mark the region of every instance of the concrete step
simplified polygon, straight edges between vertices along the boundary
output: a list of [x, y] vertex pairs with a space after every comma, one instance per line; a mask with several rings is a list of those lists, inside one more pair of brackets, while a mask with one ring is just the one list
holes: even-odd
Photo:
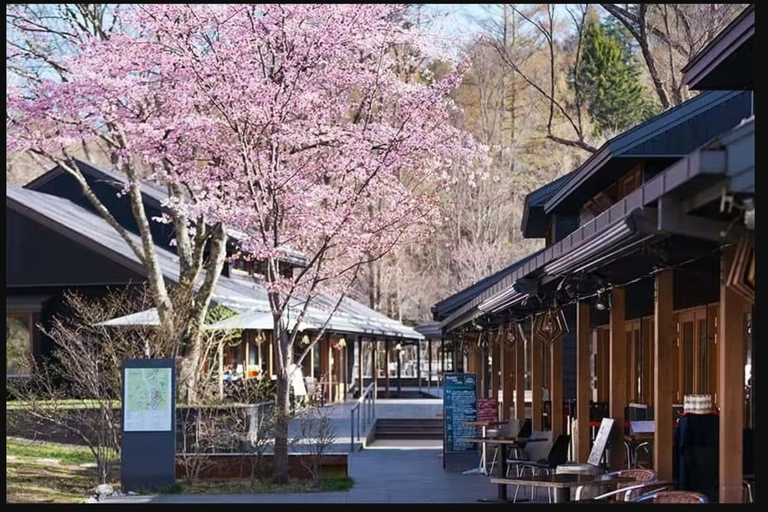
[[432, 419], [382, 418], [377, 420], [375, 431], [375, 439], [398, 439], [402, 440], [411, 439], [415, 440], [432, 439], [438, 440], [443, 438], [443, 422], [439, 419]]

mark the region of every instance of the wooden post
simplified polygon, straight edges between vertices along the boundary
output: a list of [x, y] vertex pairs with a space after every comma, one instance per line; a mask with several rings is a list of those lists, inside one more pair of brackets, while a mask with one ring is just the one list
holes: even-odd
[[362, 397], [365, 390], [364, 379], [364, 371], [363, 369], [364, 361], [363, 352], [364, 354], [363, 345], [363, 341], [362, 337], [358, 337], [358, 367], [359, 389], [359, 397]]
[[274, 341], [274, 337], [272, 333], [268, 333], [267, 338], [267, 361], [268, 377], [271, 378], [275, 373], [274, 369], [275, 365]]
[[250, 342], [252, 331], [243, 331], [243, 334], [241, 338], [241, 343], [245, 343], [245, 359], [243, 363], [243, 370], [244, 372], [243, 379], [246, 380], [248, 379], [248, 366], [250, 362]]
[[219, 377], [218, 379], [220, 400], [224, 398], [224, 357], [223, 342], [219, 342], [218, 349], [218, 372]]
[[[442, 337], [440, 343], [440, 370], [441, 374], [445, 375], [445, 341]], [[455, 372], [455, 367], [454, 370]]]
[[390, 341], [385, 339], [385, 394], [386, 398], [390, 398], [390, 381], [389, 370], [391, 361], [390, 346]]
[[428, 354], [428, 373], [427, 390], [431, 389], [432, 384], [431, 380], [432, 370], [432, 340], [428, 338], [427, 342]]
[[497, 412], [499, 407], [499, 394], [501, 373], [500, 368], [502, 362], [501, 359], [501, 340], [499, 339], [497, 343], [495, 343], [492, 349], [492, 360], [491, 364], [492, 374], [491, 384], [492, 388], [492, 397], [496, 404]]
[[726, 284], [728, 275], [734, 262], [735, 249], [729, 246], [721, 252], [720, 308], [718, 332], [719, 368], [718, 391], [720, 408], [719, 427], [719, 503], [742, 503], [743, 461], [743, 437], [745, 402], [744, 392], [745, 364], [744, 315], [749, 306], [741, 296]]
[[525, 347], [529, 340], [519, 340], [515, 346], [516, 357], [515, 370], [515, 404], [516, 418], [521, 426], [523, 425], [526, 417], [525, 412]]
[[655, 365], [654, 374], [654, 414], [655, 430], [653, 452], [654, 469], [662, 480], [672, 480], [673, 474], [673, 454], [674, 444], [673, 407], [674, 382], [672, 377], [673, 373], [674, 328], [673, 313], [673, 270], [669, 269], [661, 272], [655, 277], [654, 320], [654, 361]]
[[332, 401], [330, 381], [331, 381], [330, 364], [330, 344], [327, 336], [323, 336], [319, 341], [320, 347], [320, 378], [322, 394], [322, 402]]
[[589, 419], [591, 386], [590, 377], [590, 362], [591, 340], [590, 317], [590, 305], [580, 301], [577, 306], [577, 349], [576, 402], [577, 432], [575, 443], [576, 462], [586, 463], [590, 450], [590, 423]]
[[371, 364], [373, 380], [373, 395], [377, 400], [378, 396], [378, 374], [377, 363], [378, 341], [373, 339], [372, 344], [373, 348], [371, 352]]
[[550, 346], [551, 367], [550, 378], [551, 385], [550, 389], [551, 411], [550, 409], [552, 434], [554, 440], [559, 435], [564, 433], [563, 429], [564, 425], [563, 412], [563, 381], [562, 377], [563, 371], [563, 337], [561, 334]]
[[610, 312], [610, 347], [609, 351], [610, 381], [609, 414], [615, 421], [613, 430], [611, 434], [610, 467], [612, 471], [626, 469], [626, 457], [624, 444], [625, 420], [624, 414], [627, 403], [627, 348], [625, 326], [625, 288], [616, 286], [612, 291], [612, 304]]
[[[502, 371], [503, 378], [502, 379], [503, 392], [502, 401], [502, 419], [506, 420], [510, 418], [510, 410], [514, 402], [515, 374], [515, 348], [507, 345], [501, 349], [501, 355], [503, 360]], [[522, 341], [518, 341], [520, 344]]]
[[534, 323], [532, 320], [530, 334], [530, 350], [532, 351], [531, 360], [532, 413], [532, 430], [542, 430], [543, 389], [543, 352], [545, 348], [544, 343], [537, 339], [534, 329]]
[[416, 342], [417, 352], [416, 350], [417, 356], [417, 363], [416, 367], [417, 367], [416, 371], [417, 377], [417, 387], [420, 394], [422, 385], [421, 374], [421, 350], [422, 344], [421, 340]]

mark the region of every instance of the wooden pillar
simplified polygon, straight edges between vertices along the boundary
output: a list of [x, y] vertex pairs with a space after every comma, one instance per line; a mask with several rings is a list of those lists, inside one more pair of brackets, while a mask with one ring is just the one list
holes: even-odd
[[363, 367], [364, 365], [364, 361], [363, 352], [364, 354], [363, 345], [363, 341], [362, 337], [358, 337], [358, 368], [359, 390], [359, 397], [363, 397], [362, 396], [365, 390], [364, 379], [364, 371]]
[[389, 340], [385, 340], [385, 394], [386, 398], [390, 398], [390, 382], [389, 371], [391, 360], [391, 350], [390, 345], [391, 345]]
[[218, 373], [219, 393], [220, 399], [224, 399], [224, 353], [223, 344], [221, 341], [218, 346]]
[[745, 405], [744, 388], [745, 374], [745, 364], [744, 315], [749, 306], [741, 296], [726, 285], [728, 275], [734, 262], [734, 247], [724, 248], [721, 254], [720, 307], [718, 331], [719, 359], [718, 397], [720, 406], [719, 429], [719, 503], [742, 503], [743, 462], [743, 436]]
[[432, 373], [432, 340], [428, 338], [427, 343], [428, 355], [428, 376], [427, 387], [429, 391], [432, 385], [431, 377]]
[[532, 430], [542, 430], [543, 389], [543, 352], [545, 348], [544, 343], [537, 339], [534, 329], [534, 322], [532, 320], [530, 334], [530, 350], [532, 351], [531, 360], [531, 370], [532, 404]]
[[267, 365], [268, 377], [271, 378], [275, 373], [275, 360], [274, 341], [274, 337], [272, 333], [268, 333], [267, 338]]
[[516, 418], [522, 427], [525, 420], [525, 348], [528, 341], [519, 340], [515, 345], [516, 358], [515, 365], [515, 404]]
[[655, 278], [654, 319], [654, 387], [654, 416], [655, 428], [653, 452], [654, 469], [662, 480], [672, 480], [673, 474], [673, 454], [674, 444], [673, 407], [674, 391], [673, 368], [674, 332], [673, 309], [673, 269], [660, 272]]
[[445, 340], [441, 337], [440, 344], [440, 370], [441, 374], [445, 375]]
[[501, 348], [501, 355], [503, 360], [502, 369], [502, 384], [503, 388], [502, 405], [502, 419], [506, 420], [510, 419], [510, 410], [514, 402], [515, 374], [515, 348], [506, 345]]
[[563, 371], [563, 337], [561, 334], [550, 346], [551, 367], [550, 378], [551, 421], [550, 419], [554, 440], [559, 435], [564, 433], [563, 402], [563, 381], [562, 377]]
[[243, 370], [244, 374], [243, 378], [247, 380], [248, 378], [248, 367], [250, 363], [250, 341], [252, 337], [253, 331], [244, 330], [241, 339], [241, 343], [245, 343], [244, 351], [245, 355], [245, 359], [243, 363]]
[[327, 336], [323, 336], [319, 341], [320, 347], [320, 378], [323, 401], [332, 401], [331, 388], [330, 383], [331, 379], [330, 366], [330, 344]]
[[500, 369], [501, 363], [501, 341], [499, 338], [498, 342], [493, 345], [492, 350], [491, 364], [492, 376], [491, 380], [492, 392], [492, 397], [497, 405], [497, 411], [498, 409], [498, 405], [501, 373]]
[[378, 374], [377, 363], [378, 341], [374, 339], [371, 343], [373, 348], [371, 352], [371, 363], [373, 382], [373, 396], [378, 399]]
[[421, 375], [421, 350], [422, 344], [421, 340], [416, 342], [417, 352], [416, 350], [417, 358], [416, 370], [417, 382], [417, 386], [420, 393], [421, 391], [422, 384]]
[[589, 413], [591, 385], [590, 372], [591, 333], [590, 324], [590, 305], [580, 301], [577, 306], [577, 347], [576, 402], [577, 433], [575, 444], [576, 461], [580, 463], [586, 463], [590, 452], [590, 428]]
[[620, 470], [626, 468], [626, 456], [624, 444], [624, 414], [627, 403], [627, 349], [625, 325], [625, 288], [617, 287], [612, 290], [612, 304], [610, 312], [610, 347], [609, 351], [610, 381], [609, 414], [615, 421], [613, 430], [611, 434], [610, 470]]

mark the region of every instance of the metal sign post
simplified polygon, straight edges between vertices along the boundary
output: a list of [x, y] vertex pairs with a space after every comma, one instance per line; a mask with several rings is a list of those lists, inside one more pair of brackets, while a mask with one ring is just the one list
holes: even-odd
[[143, 359], [139, 360], [124, 360], [122, 366], [122, 401], [121, 482], [123, 492], [157, 489], [175, 483], [175, 452], [176, 438], [175, 401], [176, 378], [175, 361], [171, 359]]

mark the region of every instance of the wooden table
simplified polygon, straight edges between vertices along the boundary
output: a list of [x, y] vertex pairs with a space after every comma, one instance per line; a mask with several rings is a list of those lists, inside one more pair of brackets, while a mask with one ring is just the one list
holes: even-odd
[[[545, 438], [532, 438], [502, 437], [482, 437], [484, 438], [465, 439], [467, 438], [460, 439], [461, 442], [474, 443], [478, 443], [482, 444], [483, 448], [488, 444], [495, 444], [499, 445], [499, 475], [506, 476], [507, 469], [507, 445], [517, 445], [532, 442], [544, 442], [549, 440]], [[507, 486], [499, 484], [498, 487], [498, 501], [507, 501]]]
[[604, 486], [617, 485], [623, 483], [635, 482], [635, 479], [628, 477], [616, 477], [606, 478], [599, 475], [569, 474], [555, 474], [551, 475], [542, 475], [526, 477], [502, 478], [492, 478], [491, 482], [501, 486], [512, 485], [542, 487], [551, 488], [554, 492], [554, 503], [565, 503], [570, 502], [570, 489], [574, 487], [589, 486]]

